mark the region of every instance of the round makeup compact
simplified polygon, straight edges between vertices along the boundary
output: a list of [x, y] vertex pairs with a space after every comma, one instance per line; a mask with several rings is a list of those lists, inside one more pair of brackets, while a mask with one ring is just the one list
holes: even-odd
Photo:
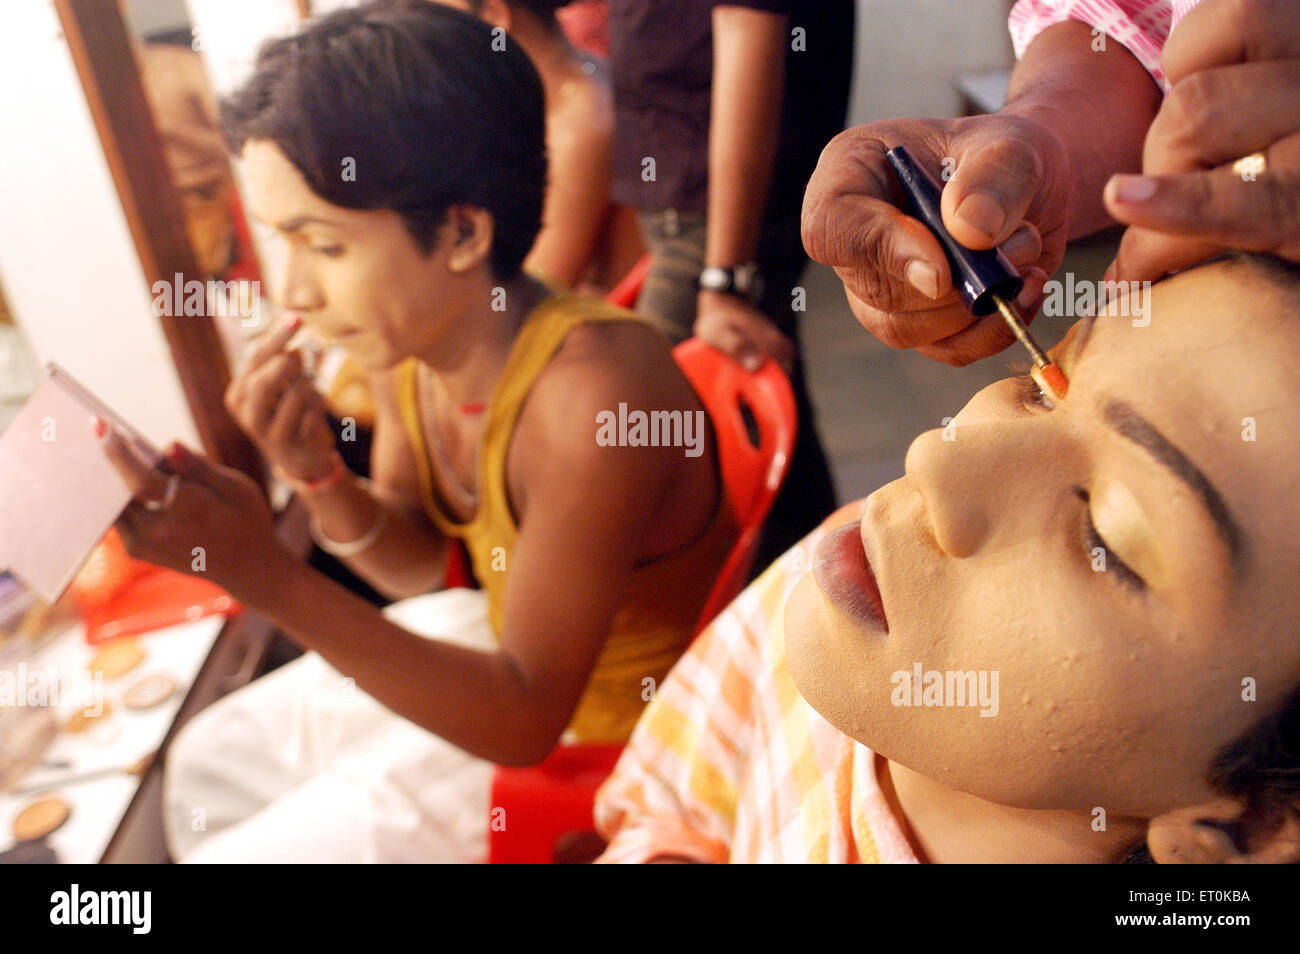
[[118, 639], [99, 651], [91, 660], [87, 667], [92, 673], [98, 672], [106, 679], [117, 678], [134, 669], [144, 661], [146, 654], [136, 639]]
[[88, 712], [84, 709], [75, 711], [68, 719], [64, 726], [65, 730], [70, 733], [79, 734], [90, 730], [113, 714], [113, 706], [105, 700], [101, 703], [98, 712]]
[[71, 812], [68, 803], [60, 797], [48, 796], [26, 806], [13, 821], [12, 830], [16, 841], [21, 842], [37, 840], [42, 838], [56, 830], [66, 822]]
[[141, 678], [126, 691], [123, 698], [124, 703], [128, 709], [141, 710], [152, 708], [170, 699], [177, 689], [177, 681], [171, 676], [164, 673], [154, 673]]

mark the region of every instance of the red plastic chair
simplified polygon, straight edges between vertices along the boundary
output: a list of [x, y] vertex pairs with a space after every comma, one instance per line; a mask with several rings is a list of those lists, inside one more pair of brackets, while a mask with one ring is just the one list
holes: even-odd
[[652, 263], [652, 257], [650, 253], [645, 253], [613, 289], [606, 294], [605, 300], [620, 307], [631, 309], [634, 307]]
[[[674, 348], [674, 356], [713, 422], [724, 491], [741, 531], [708, 597], [696, 627], [697, 634], [743, 589], [755, 554], [759, 532], [786, 474], [794, 443], [797, 414], [792, 390], [782, 370], [770, 359], [756, 372], [749, 372], [729, 357], [696, 339], [689, 339]], [[623, 747], [602, 745], [559, 746], [543, 762], [525, 769], [498, 767], [494, 772], [489, 849], [490, 863], [551, 863], [566, 836], [591, 832], [595, 792], [612, 771]], [[757, 444], [751, 441], [746, 420], [747, 411], [758, 434]]]

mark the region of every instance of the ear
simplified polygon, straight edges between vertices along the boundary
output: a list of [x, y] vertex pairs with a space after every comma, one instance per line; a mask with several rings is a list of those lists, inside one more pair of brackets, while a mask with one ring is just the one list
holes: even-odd
[[450, 235], [450, 242], [447, 261], [448, 268], [455, 273], [469, 272], [490, 259], [494, 237], [494, 225], [491, 214], [485, 210], [474, 206], [456, 205], [448, 209], [446, 227]]
[[1149, 823], [1147, 841], [1153, 859], [1159, 863], [1242, 864], [1300, 864], [1300, 805], [1289, 805], [1271, 818], [1255, 813], [1245, 813], [1241, 801], [1224, 798], [1170, 812], [1152, 819]]
[[512, 14], [508, 3], [504, 0], [484, 0], [482, 5], [477, 15], [482, 20], [491, 25], [500, 27], [509, 32], [512, 24]]

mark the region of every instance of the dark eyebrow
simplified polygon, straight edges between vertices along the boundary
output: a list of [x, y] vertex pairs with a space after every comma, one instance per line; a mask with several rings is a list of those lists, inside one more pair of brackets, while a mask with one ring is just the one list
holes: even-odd
[[1118, 433], [1145, 449], [1160, 463], [1186, 484], [1200, 500], [1210, 516], [1238, 571], [1243, 556], [1244, 546], [1241, 531], [1231, 515], [1222, 496], [1199, 468], [1178, 448], [1127, 404], [1116, 400], [1108, 403], [1104, 410], [1104, 418]]

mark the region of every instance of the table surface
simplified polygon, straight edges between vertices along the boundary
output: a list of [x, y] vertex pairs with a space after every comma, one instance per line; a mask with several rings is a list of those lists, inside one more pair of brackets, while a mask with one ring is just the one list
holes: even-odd
[[[122, 769], [155, 752], [171, 726], [184, 699], [227, 619], [221, 614], [149, 632], [136, 638], [146, 654], [144, 661], [122, 677], [102, 680], [102, 697], [114, 711], [87, 731], [75, 734], [60, 730], [42, 758], [47, 762], [67, 761], [69, 767], [36, 767], [16, 784], [20, 789], [106, 768]], [[67, 802], [72, 812], [64, 825], [45, 839], [63, 863], [98, 863], [141, 782], [138, 777], [121, 772], [25, 794], [0, 793], [0, 852], [14, 846], [12, 823], [25, 805], [55, 794]], [[85, 642], [83, 625], [71, 625], [26, 662], [27, 673], [40, 672], [49, 685], [69, 686], [55, 708], [60, 727], [86, 703], [83, 691], [87, 685], [86, 665], [103, 646], [90, 646]], [[126, 691], [143, 677], [163, 672], [177, 681], [177, 689], [166, 702], [148, 710], [129, 710], [122, 701]]]

